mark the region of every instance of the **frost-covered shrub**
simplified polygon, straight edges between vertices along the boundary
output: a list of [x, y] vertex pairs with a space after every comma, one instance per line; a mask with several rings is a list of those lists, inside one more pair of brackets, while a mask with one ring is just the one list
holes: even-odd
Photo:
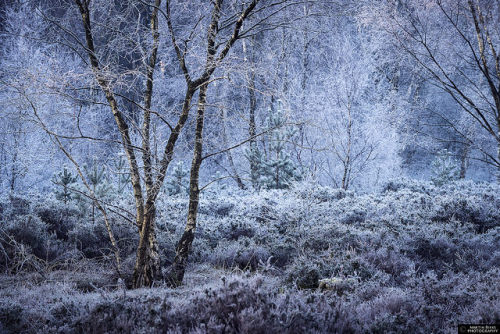
[[439, 198], [432, 213], [431, 219], [434, 221], [443, 221], [456, 220], [463, 223], [471, 223], [475, 225], [477, 232], [482, 233], [496, 226], [500, 226], [500, 202], [486, 196], [473, 195], [466, 197], [457, 194], [455, 195], [446, 195]]
[[31, 199], [19, 196], [13, 196], [1, 200], [4, 209], [0, 218], [0, 245], [2, 250], [0, 260], [1, 265], [10, 271], [27, 270], [40, 270], [41, 265], [47, 265], [52, 262], [51, 266], [55, 268], [75, 256], [73, 247], [65, 241], [65, 234], [76, 218], [72, 217], [73, 212], [67, 209], [71, 213], [66, 216], [58, 211], [60, 205], [53, 198], [41, 199], [35, 196]]
[[212, 200], [204, 202], [200, 207], [199, 212], [200, 214], [204, 214], [219, 217], [225, 217], [229, 215], [235, 206], [235, 204], [231, 202], [227, 201], [223, 201], [220, 199]]
[[275, 242], [269, 243], [269, 249], [271, 256], [271, 261], [272, 265], [279, 268], [283, 268], [288, 264], [296, 257], [298, 252], [297, 248], [296, 243], [292, 238], [288, 237], [274, 239]]
[[246, 224], [241, 222], [232, 222], [225, 228], [227, 229], [222, 231], [226, 239], [233, 240], [237, 240], [241, 238], [242, 237], [246, 237], [250, 238], [254, 236], [256, 232], [254, 228], [255, 227], [250, 224]]
[[[9, 327], [15, 331], [40, 332], [76, 332], [93, 329], [114, 332], [161, 332], [182, 333], [229, 332], [254, 333], [401, 332], [416, 333], [456, 331], [456, 322], [495, 323], [499, 318], [499, 303], [500, 233], [499, 219], [500, 189], [497, 185], [454, 181], [438, 188], [427, 182], [405, 181], [382, 193], [336, 195], [336, 190], [298, 183], [286, 191], [265, 190], [255, 193], [228, 189], [204, 193], [200, 201], [199, 221], [186, 275], [185, 286], [172, 290], [161, 286], [146, 290], [115, 291], [117, 276], [99, 274], [103, 281], [88, 279], [92, 284], [83, 284], [82, 279], [63, 290], [71, 300], [54, 291], [48, 292], [33, 286], [21, 292], [10, 289], [0, 289], [0, 309], [7, 314], [22, 313], [21, 318], [12, 317]], [[177, 196], [159, 198], [157, 210], [157, 234], [164, 270], [174, 257], [175, 245], [185, 226], [188, 199]], [[58, 240], [65, 245], [84, 243], [89, 250], [101, 249], [91, 256], [109, 252], [108, 236], [101, 221], [92, 227], [88, 219], [75, 217], [80, 220], [68, 233], [68, 240]], [[126, 283], [133, 269], [137, 233], [134, 225], [112, 218], [112, 226], [121, 247]], [[9, 204], [2, 209], [2, 224], [11, 224], [30, 214], [43, 223], [50, 238], [58, 237], [38, 215], [39, 202], [33, 201], [24, 214], [13, 215]], [[248, 277], [232, 276], [231, 272], [242, 272], [239, 268], [266, 274]], [[29, 298], [42, 300], [36, 306], [21, 295], [37, 290]], [[83, 259], [79, 268], [91, 268], [85, 261], [99, 261]], [[318, 290], [319, 282], [329, 282], [330, 286]], [[55, 295], [54, 300], [36, 294]], [[219, 280], [224, 273], [228, 278], [223, 282]], [[134, 203], [122, 202], [124, 207]]]
[[[122, 254], [126, 255], [135, 254], [139, 238], [137, 231], [137, 227], [130, 222], [126, 221], [118, 221], [115, 219], [111, 219], [110, 223], [113, 231], [114, 236], [117, 242], [118, 247]], [[108, 246], [109, 248], [110, 246], [109, 236], [106, 231]], [[105, 223], [100, 222], [102, 226]]]
[[396, 250], [382, 247], [368, 252], [364, 256], [374, 267], [389, 275], [397, 284], [401, 284], [413, 274], [414, 264], [411, 260]]
[[296, 287], [300, 289], [314, 289], [318, 288], [320, 279], [328, 275], [324, 274], [325, 270], [322, 262], [318, 260], [305, 257], [297, 257], [293, 263], [289, 265], [286, 271], [286, 280], [290, 283]]
[[260, 262], [265, 262], [271, 256], [268, 250], [262, 246], [257, 244], [251, 239], [246, 237], [242, 237], [237, 240], [229, 241], [222, 240], [215, 248], [212, 253], [208, 255], [208, 261], [215, 265], [230, 268], [237, 267], [241, 269], [246, 269], [255, 270]]
[[69, 231], [77, 224], [79, 219], [81, 218], [76, 207], [63, 204], [63, 203], [48, 200], [42, 203], [36, 203], [33, 208], [34, 213], [45, 223], [47, 224], [49, 232], [54, 232], [57, 238], [63, 240], [67, 240]]
[[25, 326], [25, 322], [23, 318], [23, 308], [18, 305], [0, 305], [0, 333], [20, 333], [26, 330]]
[[178, 333], [320, 333], [336, 332], [351, 333], [356, 331], [357, 327], [354, 321], [335, 301], [320, 293], [303, 293], [295, 290], [279, 293], [275, 286], [264, 277], [258, 276], [247, 278], [233, 277], [223, 277], [222, 282], [194, 293], [187, 299], [178, 300], [147, 294], [122, 298], [113, 302], [100, 302], [92, 306], [89, 313], [81, 317], [75, 326], [89, 331], [101, 331], [109, 333], [125, 332]]
[[419, 267], [419, 271], [424, 272], [431, 270], [442, 273], [446, 269], [443, 264], [452, 265], [456, 259], [457, 253], [457, 247], [446, 238], [436, 238], [428, 239], [424, 236], [419, 236], [410, 244], [414, 249], [414, 253], [409, 256], [414, 256]]
[[403, 189], [409, 190], [413, 192], [417, 192], [428, 193], [432, 191], [434, 187], [430, 184], [425, 182], [419, 181], [414, 180], [406, 178], [402, 178], [389, 181], [382, 186], [381, 191], [382, 193], [399, 191]]
[[336, 227], [332, 226], [326, 226], [322, 225], [320, 226], [312, 226], [308, 232], [306, 236], [301, 239], [301, 247], [309, 252], [317, 254], [320, 252], [329, 250], [333, 247], [335, 247], [334, 243], [338, 245], [338, 241], [343, 237], [342, 233], [338, 231]]
[[242, 219], [242, 217], [226, 217], [224, 218], [220, 218], [208, 221], [202, 228], [203, 233], [200, 237], [213, 240], [211, 241], [216, 243], [222, 239], [233, 240], [237, 240], [243, 237], [252, 238], [260, 227], [258, 223], [251, 219]]
[[[426, 333], [422, 323], [424, 320], [419, 317], [418, 306], [415, 302], [414, 297], [410, 292], [397, 288], [388, 288], [378, 287], [378, 291], [375, 296], [368, 302], [362, 302], [357, 305], [353, 305], [353, 309], [358, 319], [362, 318], [363, 332], [372, 333], [383, 333], [387, 332], [398, 333]], [[359, 291], [359, 296], [363, 293]]]
[[[97, 221], [95, 224], [91, 222], [81, 222], [72, 229], [68, 234], [68, 242], [72, 244], [88, 258], [95, 258], [112, 253], [112, 248], [107, 229], [103, 221]], [[138, 239], [136, 227], [128, 222], [122, 222], [118, 223], [111, 218], [110, 222], [112, 230], [118, 246], [123, 256], [134, 254], [137, 246]]]
[[8, 243], [10, 237], [16, 242], [28, 247], [35, 256], [43, 259], [52, 258], [54, 254], [51, 254], [50, 249], [50, 241], [55, 242], [55, 238], [48, 232], [48, 226], [38, 217], [35, 215], [30, 214], [26, 215], [18, 216], [7, 223], [3, 228], [3, 240]]
[[[451, 318], [459, 318], [474, 315], [475, 323], [493, 323], [498, 322], [498, 318], [499, 312], [495, 312], [500, 304], [500, 300], [496, 297], [500, 291], [498, 284], [494, 284], [500, 273], [497, 268], [483, 273], [478, 273], [458, 274], [448, 273], [439, 279], [435, 273], [431, 271], [415, 279], [416, 286], [413, 293], [420, 293], [420, 297], [417, 299], [423, 307], [424, 314], [430, 312], [426, 314], [428, 322], [437, 328], [444, 328], [449, 322]], [[481, 315], [477, 313], [477, 304], [478, 299], [490, 307], [493, 312]]]
[[77, 249], [81, 251], [86, 257], [91, 258], [99, 257], [110, 252], [111, 251], [111, 247], [107, 230], [103, 222], [97, 222], [94, 224], [90, 222], [82, 223], [78, 224], [68, 233], [69, 241], [75, 245]]
[[409, 279], [403, 287], [388, 286], [382, 279], [363, 282], [347, 279], [349, 286], [340, 294], [332, 290], [300, 290], [280, 286], [278, 280], [259, 275], [243, 276], [229, 274], [222, 277], [213, 273], [212, 282], [201, 284], [197, 282], [193, 286], [174, 290], [162, 288], [143, 289], [130, 292], [119, 289], [113, 292], [103, 290], [83, 293], [73, 284], [50, 283], [29, 288], [17, 287], [0, 290], [0, 316], [5, 332], [18, 332], [35, 333], [44, 332], [169, 333], [331, 333], [386, 332], [417, 333], [439, 332], [450, 333], [456, 331], [456, 323], [498, 323], [500, 315], [499, 285], [495, 284], [500, 273], [497, 268], [481, 273], [458, 274], [448, 273], [440, 279], [431, 271]]
[[277, 219], [276, 209], [277, 203], [271, 200], [268, 200], [267, 203], [261, 206], [256, 218], [258, 222], [262, 223], [269, 222], [273, 221]]
[[185, 224], [186, 216], [188, 205], [188, 199], [180, 197], [181, 196], [169, 197], [162, 196], [158, 198], [157, 209], [157, 215], [156, 222], [158, 226], [162, 226], [174, 233], [177, 227]]
[[477, 235], [463, 236], [459, 239], [461, 242], [461, 246], [458, 252], [457, 258], [454, 264], [456, 271], [460, 271], [467, 272], [471, 270], [482, 272], [486, 271], [492, 268], [500, 268], [500, 228], [496, 227], [487, 231], [486, 233]]
[[30, 210], [30, 200], [27, 198], [20, 196], [14, 195], [10, 195], [9, 198], [8, 204], [7, 204], [10, 210], [7, 210], [13, 215], [11, 216], [28, 214]]
[[316, 204], [319, 203], [339, 200], [346, 197], [351, 197], [355, 194], [351, 191], [347, 191], [341, 188], [332, 188], [323, 186], [310, 182], [297, 182], [292, 188], [294, 192], [296, 192], [298, 197], [302, 199], [307, 199], [312, 198]]
[[341, 218], [340, 223], [350, 225], [354, 224], [359, 223], [364, 221], [366, 217], [367, 212], [361, 209], [357, 209], [353, 210], [352, 209]]

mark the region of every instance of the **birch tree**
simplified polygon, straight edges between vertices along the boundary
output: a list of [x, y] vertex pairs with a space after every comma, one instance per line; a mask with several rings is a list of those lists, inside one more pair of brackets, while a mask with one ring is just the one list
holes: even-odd
[[[193, 79], [186, 62], [187, 49], [182, 50], [178, 43], [172, 22], [171, 9], [171, 1], [167, 0], [166, 16], [173, 44], [175, 48], [179, 64], [184, 74], [187, 86], [186, 98], [191, 99], [190, 92], [199, 88], [195, 129], [195, 139], [190, 173], [189, 200], [187, 220], [185, 229], [177, 245], [175, 258], [170, 270], [168, 281], [172, 286], [177, 286], [182, 283], [196, 227], [200, 193], [199, 178], [201, 165], [204, 159], [203, 154], [203, 135], [205, 115], [207, 104], [207, 93], [212, 76], [238, 39], [242, 37], [243, 24], [257, 7], [258, 0], [254, 0], [246, 4], [242, 4], [243, 10], [235, 15], [230, 15], [225, 20], [221, 20], [223, 13], [223, 0], [217, 0], [213, 3], [209, 21], [206, 30], [206, 57], [202, 73], [197, 79]], [[230, 37], [221, 36], [221, 31], [232, 26]]]

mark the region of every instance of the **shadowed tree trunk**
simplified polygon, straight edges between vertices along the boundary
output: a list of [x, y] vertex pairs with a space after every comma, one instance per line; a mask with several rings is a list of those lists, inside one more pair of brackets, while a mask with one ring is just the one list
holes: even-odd
[[199, 202], [199, 173], [202, 161], [203, 137], [203, 133], [204, 117], [206, 105], [206, 94], [209, 83], [206, 83], [201, 86], [199, 93], [198, 109], [197, 113], [195, 139], [194, 152], [191, 168], [190, 176], [189, 199], [188, 213], [186, 226], [182, 236], [179, 241], [176, 248], [176, 253], [169, 278], [169, 284], [173, 286], [178, 286], [182, 283], [192, 243], [194, 239], [194, 234], [196, 227]]

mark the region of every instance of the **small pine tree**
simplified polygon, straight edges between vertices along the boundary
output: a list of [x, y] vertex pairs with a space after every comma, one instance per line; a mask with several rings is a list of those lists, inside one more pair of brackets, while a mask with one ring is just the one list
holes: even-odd
[[[98, 165], [97, 161], [95, 158], [91, 167], [84, 165], [84, 169], [88, 180], [89, 185], [92, 189], [92, 190], [97, 200], [102, 199], [109, 196], [111, 192], [112, 188], [109, 183], [109, 181], [104, 167]], [[95, 220], [96, 216], [95, 212], [96, 207], [94, 201], [80, 194], [77, 198], [82, 211], [85, 209], [86, 204], [90, 200], [91, 204], [92, 221], [95, 225]]]
[[181, 161], [174, 166], [171, 177], [167, 180], [165, 184], [166, 190], [169, 195], [176, 195], [188, 191], [188, 183], [186, 177], [188, 174], [188, 170], [184, 166], [183, 162]]
[[457, 161], [451, 156], [448, 150], [444, 149], [438, 153], [436, 159], [432, 162], [431, 169], [432, 174], [431, 181], [437, 186], [441, 186], [459, 178], [459, 165]]
[[262, 165], [265, 158], [262, 152], [256, 145], [252, 145], [250, 148], [245, 151], [245, 156], [249, 162], [251, 167], [250, 173], [251, 179], [252, 184], [254, 188], [259, 189], [261, 185], [260, 180], [260, 169]]
[[301, 174], [295, 163], [291, 159], [289, 154], [286, 149], [289, 141], [296, 133], [296, 128], [286, 125], [286, 118], [281, 106], [281, 102], [278, 102], [278, 109], [271, 108], [269, 115], [266, 120], [266, 126], [270, 131], [268, 149], [266, 158], [257, 147], [253, 147], [246, 155], [247, 159], [259, 167], [258, 172], [259, 176], [258, 181], [259, 187], [271, 189], [284, 189], [289, 188], [293, 181], [301, 180]]
[[57, 185], [62, 187], [61, 191], [55, 190], [56, 199], [64, 202], [66, 205], [72, 198], [72, 192], [69, 187], [77, 181], [77, 177], [72, 174], [65, 165], [62, 172], [60, 172], [53, 177], [53, 182]]
[[98, 165], [95, 160], [93, 164], [90, 168], [86, 166], [84, 168], [86, 172], [87, 177], [89, 181], [89, 185], [91, 186], [94, 193], [98, 198], [102, 198], [107, 196], [111, 190], [111, 186], [109, 185], [109, 181], [104, 167]]

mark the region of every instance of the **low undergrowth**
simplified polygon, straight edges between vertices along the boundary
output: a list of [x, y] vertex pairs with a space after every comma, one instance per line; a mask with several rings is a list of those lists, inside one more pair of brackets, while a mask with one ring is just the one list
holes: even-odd
[[[139, 333], [163, 332], [176, 333], [326, 333], [390, 332], [399, 333], [456, 332], [457, 323], [499, 323], [500, 316], [500, 188], [494, 185], [459, 182], [437, 187], [427, 183], [401, 180], [386, 184], [379, 193], [360, 194], [303, 183], [285, 191], [240, 192], [229, 189], [204, 194], [200, 209], [199, 225], [184, 286], [173, 291], [160, 282], [152, 289], [127, 290], [127, 275], [122, 281], [113, 273], [109, 245], [102, 222], [76, 207], [46, 198], [9, 197], [0, 201], [0, 265], [3, 273], [0, 277], [0, 332], [15, 333], [63, 332], [68, 333], [96, 332]], [[165, 269], [173, 258], [174, 245], [183, 228], [187, 202], [183, 197], [162, 198], [158, 206], [158, 237]], [[113, 228], [119, 243], [128, 276], [132, 268], [136, 238], [134, 226], [114, 216]]]

